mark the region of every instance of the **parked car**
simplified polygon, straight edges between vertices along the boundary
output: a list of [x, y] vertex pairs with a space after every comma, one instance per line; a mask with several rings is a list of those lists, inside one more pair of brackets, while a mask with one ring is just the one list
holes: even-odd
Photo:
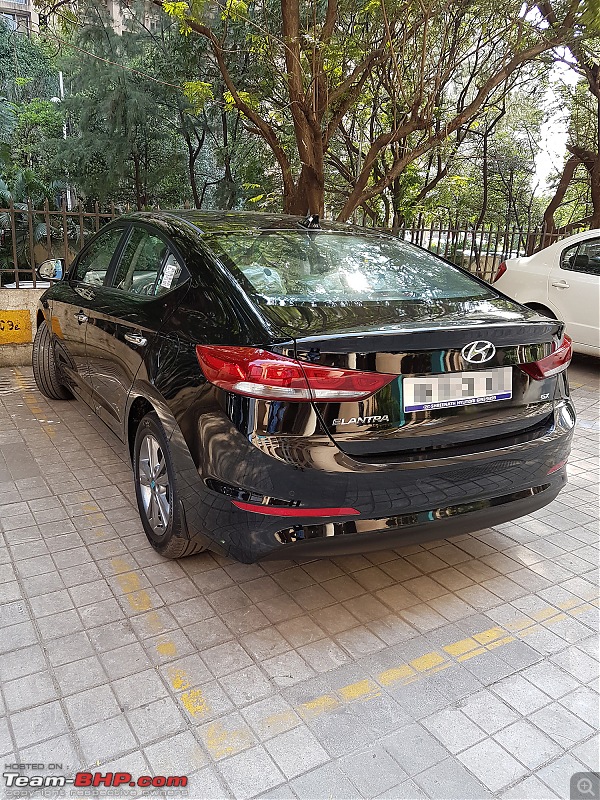
[[177, 558], [208, 548], [247, 562], [268, 557], [299, 558], [393, 547], [470, 532], [533, 512], [552, 500], [563, 486], [575, 417], [565, 374], [572, 352], [562, 324], [515, 303], [484, 282], [432, 254], [389, 235], [344, 225], [270, 214], [177, 212], [135, 213], [109, 223], [90, 241], [63, 277], [61, 263], [42, 265], [40, 275], [55, 281], [40, 299], [33, 353], [34, 376], [41, 391], [52, 399], [78, 398], [87, 403], [130, 449], [139, 514], [150, 543], [165, 556]]
[[509, 296], [551, 318], [564, 320], [567, 331], [573, 341], [573, 349], [578, 352], [600, 356], [600, 231], [592, 230], [566, 238], [530, 256], [511, 259], [500, 264], [494, 279], [495, 286]]

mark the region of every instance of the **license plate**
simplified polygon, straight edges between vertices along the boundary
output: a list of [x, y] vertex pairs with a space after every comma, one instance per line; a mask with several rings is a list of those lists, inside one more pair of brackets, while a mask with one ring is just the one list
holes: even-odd
[[403, 378], [403, 399], [405, 412], [425, 411], [486, 403], [509, 399], [512, 397], [512, 366], [481, 371], [460, 372], [420, 377]]

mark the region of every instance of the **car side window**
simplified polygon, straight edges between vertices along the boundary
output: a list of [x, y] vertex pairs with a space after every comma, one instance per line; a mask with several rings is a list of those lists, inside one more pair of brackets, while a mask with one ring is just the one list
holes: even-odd
[[112, 282], [113, 287], [133, 294], [144, 295], [153, 295], [158, 275], [162, 272], [163, 267], [168, 251], [168, 245], [159, 237], [154, 235], [142, 228], [133, 228], [126, 243]]
[[75, 270], [74, 279], [95, 286], [102, 286], [114, 253], [118, 246], [123, 234], [123, 228], [114, 228], [98, 234], [78, 259]]
[[577, 244], [569, 248], [563, 252], [561, 263], [561, 267], [567, 270], [589, 274], [600, 275], [600, 238], [594, 238]]

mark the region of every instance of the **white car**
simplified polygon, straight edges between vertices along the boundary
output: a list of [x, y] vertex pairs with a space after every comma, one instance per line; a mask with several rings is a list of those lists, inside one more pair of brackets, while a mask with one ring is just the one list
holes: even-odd
[[600, 356], [600, 229], [577, 234], [557, 242], [531, 256], [509, 259], [500, 264], [493, 281], [495, 287], [513, 299], [550, 317], [563, 320], [566, 324], [566, 330], [573, 341], [573, 349], [577, 352]]

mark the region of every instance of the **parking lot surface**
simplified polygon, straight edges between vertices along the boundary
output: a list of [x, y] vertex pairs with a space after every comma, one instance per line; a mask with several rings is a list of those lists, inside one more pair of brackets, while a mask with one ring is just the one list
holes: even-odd
[[[597, 360], [578, 358], [569, 373], [579, 415], [567, 487], [555, 502], [533, 515], [471, 535], [390, 551], [302, 563], [280, 562], [246, 565], [206, 553], [176, 562], [164, 560], [149, 547], [139, 522], [127, 453], [112, 433], [79, 402], [50, 402], [37, 393], [29, 368], [0, 369], [0, 756], [4, 764], [44, 764], [44, 773], [73, 776], [78, 770], [189, 777], [188, 790], [172, 789], [169, 796], [203, 798], [565, 798], [572, 774], [598, 770], [598, 442], [600, 427]], [[117, 796], [165, 797], [165, 789], [123, 788]], [[0, 782], [0, 796], [19, 796]]]

